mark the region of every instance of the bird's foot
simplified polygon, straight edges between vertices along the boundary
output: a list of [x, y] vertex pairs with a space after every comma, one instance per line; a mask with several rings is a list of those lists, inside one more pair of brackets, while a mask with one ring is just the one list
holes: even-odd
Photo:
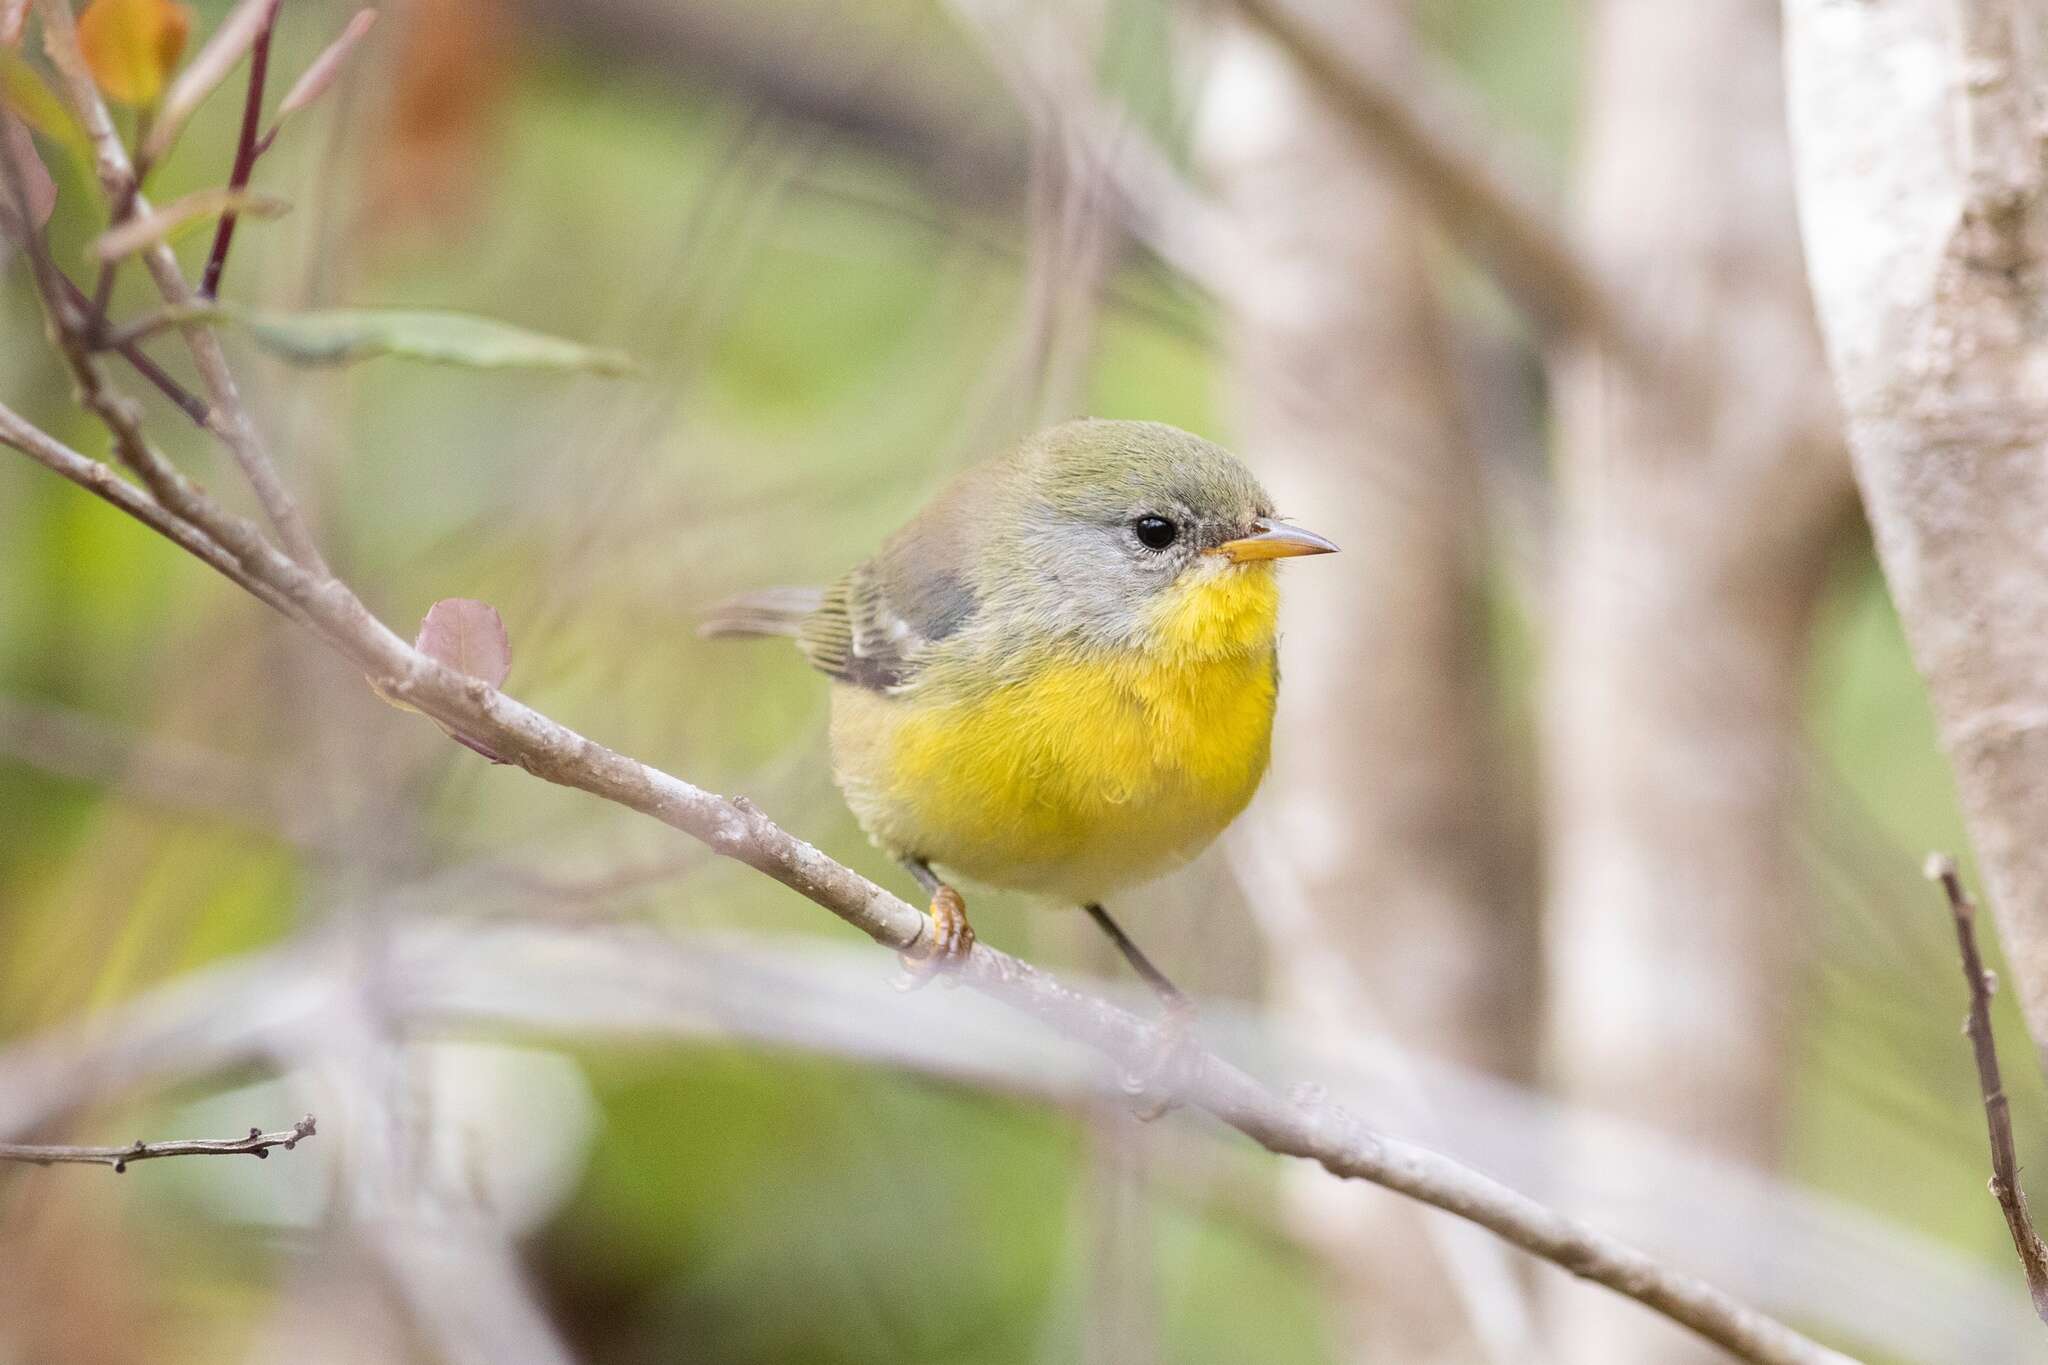
[[950, 971], [964, 962], [975, 944], [976, 936], [967, 918], [964, 900], [958, 891], [942, 882], [934, 890], [930, 904], [927, 945], [918, 955], [898, 954], [905, 974], [898, 987], [904, 990], [917, 989], [939, 974]]
[[1154, 1038], [1141, 1062], [1122, 1077], [1121, 1088], [1132, 1103], [1134, 1116], [1142, 1122], [1153, 1122], [1181, 1104], [1180, 1094], [1202, 1049], [1194, 1033], [1199, 1014], [1190, 998], [1176, 990], [1159, 992], [1164, 1011], [1155, 1027]]

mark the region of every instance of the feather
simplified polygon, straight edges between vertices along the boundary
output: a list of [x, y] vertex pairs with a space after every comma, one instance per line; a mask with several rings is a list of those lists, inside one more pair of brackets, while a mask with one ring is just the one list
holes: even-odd
[[698, 635], [703, 638], [798, 637], [803, 634], [806, 619], [819, 609], [826, 596], [824, 590], [812, 587], [781, 587], [757, 591], [729, 598], [711, 607], [698, 626]]

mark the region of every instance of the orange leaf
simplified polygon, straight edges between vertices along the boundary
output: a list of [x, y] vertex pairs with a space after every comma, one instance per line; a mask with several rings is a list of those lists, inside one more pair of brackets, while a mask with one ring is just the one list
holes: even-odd
[[149, 105], [158, 99], [185, 48], [193, 19], [190, 9], [171, 0], [91, 0], [78, 18], [80, 46], [96, 81], [110, 98], [131, 105]]

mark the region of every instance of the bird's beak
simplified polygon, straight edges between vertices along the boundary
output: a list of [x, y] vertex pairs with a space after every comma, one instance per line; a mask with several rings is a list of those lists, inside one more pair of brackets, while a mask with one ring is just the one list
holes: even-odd
[[1301, 528], [1262, 518], [1254, 522], [1254, 533], [1216, 545], [1208, 553], [1224, 556], [1235, 564], [1337, 552], [1339, 547], [1327, 539]]

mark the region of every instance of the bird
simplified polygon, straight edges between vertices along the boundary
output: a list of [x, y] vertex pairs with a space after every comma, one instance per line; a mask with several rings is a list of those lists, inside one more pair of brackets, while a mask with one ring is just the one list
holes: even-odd
[[906, 869], [929, 899], [929, 944], [911, 965], [921, 976], [960, 962], [976, 941], [957, 882], [1030, 893], [1083, 909], [1170, 1009], [1187, 1010], [1189, 1000], [1109, 915], [1107, 899], [1183, 864], [1216, 838], [1249, 802], [1267, 769], [1279, 680], [1277, 560], [1337, 551], [1329, 540], [1276, 518], [1270, 497], [1241, 461], [1221, 446], [1164, 423], [1084, 418], [1058, 424], [959, 474], [869, 557], [826, 588], [772, 588], [715, 605], [699, 624], [705, 637], [788, 637], [831, 685], [830, 749], [833, 777], [865, 834]]

